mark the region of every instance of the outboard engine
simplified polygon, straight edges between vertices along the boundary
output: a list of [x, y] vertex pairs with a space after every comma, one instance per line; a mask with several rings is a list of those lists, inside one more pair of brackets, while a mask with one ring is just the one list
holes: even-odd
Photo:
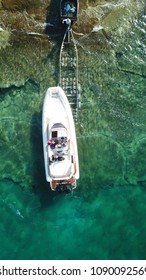
[[72, 191], [71, 185], [69, 184], [57, 184], [56, 189], [57, 192], [62, 193], [71, 193]]

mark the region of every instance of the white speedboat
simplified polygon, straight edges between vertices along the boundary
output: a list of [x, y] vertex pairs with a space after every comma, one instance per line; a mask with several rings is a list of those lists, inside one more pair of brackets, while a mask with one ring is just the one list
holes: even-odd
[[71, 188], [76, 188], [76, 181], [79, 177], [79, 167], [77, 145], [75, 127], [71, 109], [67, 98], [62, 88], [58, 86], [59, 87], [52, 87], [48, 88], [44, 101], [43, 107], [42, 120], [42, 130], [43, 142], [44, 158], [46, 181], [49, 182], [52, 190], [67, 191]]

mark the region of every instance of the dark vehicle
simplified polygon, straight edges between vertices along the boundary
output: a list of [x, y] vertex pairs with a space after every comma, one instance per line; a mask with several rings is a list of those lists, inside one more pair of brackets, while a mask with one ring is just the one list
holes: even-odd
[[70, 0], [72, 1], [65, 0], [61, 0], [60, 5], [60, 14], [61, 20], [67, 19], [68, 18], [72, 21], [78, 20], [77, 19], [78, 12], [79, 6], [79, 0]]

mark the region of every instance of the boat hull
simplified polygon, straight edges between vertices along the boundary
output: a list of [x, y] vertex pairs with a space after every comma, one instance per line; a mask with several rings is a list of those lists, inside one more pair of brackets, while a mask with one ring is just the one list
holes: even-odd
[[78, 156], [76, 136], [74, 122], [71, 109], [67, 98], [62, 88], [58, 87], [52, 87], [47, 90], [45, 97], [43, 106], [42, 121], [42, 132], [43, 140], [44, 160], [46, 181], [50, 183], [52, 190], [55, 190], [58, 185], [72, 184], [72, 188], [76, 188], [76, 181], [79, 177], [79, 169]]

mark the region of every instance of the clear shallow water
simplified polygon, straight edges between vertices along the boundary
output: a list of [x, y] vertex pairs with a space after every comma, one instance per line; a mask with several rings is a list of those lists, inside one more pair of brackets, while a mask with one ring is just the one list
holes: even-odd
[[23, 190], [17, 185], [7, 181], [1, 182], [0, 197], [1, 219], [0, 231], [1, 233], [1, 251], [0, 258], [3, 259], [93, 259], [146, 259], [146, 253], [145, 248], [146, 244], [145, 240], [146, 228], [145, 216], [146, 206], [146, 190], [137, 186], [131, 187], [118, 187], [100, 189], [96, 198], [89, 202], [85, 201], [75, 193], [72, 195], [57, 195], [45, 190], [40, 193], [33, 193], [29, 191]]
[[[41, 114], [44, 91], [31, 81], [18, 88], [13, 87], [1, 93], [0, 106], [0, 203], [0, 234], [1, 244], [0, 259], [146, 259], [146, 244], [145, 240], [146, 230], [145, 212], [146, 208], [146, 174], [145, 170], [146, 162], [146, 142], [145, 135], [146, 131], [145, 114], [145, 68], [144, 57], [146, 48], [145, 35], [145, 23], [146, 19], [143, 14], [139, 20], [133, 22], [133, 31], [129, 30], [122, 39], [113, 37], [111, 47], [99, 41], [98, 34], [92, 34], [84, 39], [76, 39], [79, 52], [79, 65], [80, 81], [82, 89], [82, 106], [77, 127], [78, 142], [80, 165], [80, 178], [77, 189], [70, 195], [60, 195], [51, 191], [45, 181], [42, 148], [41, 123]], [[54, 69], [54, 60], [45, 65], [47, 74], [52, 73], [49, 77], [49, 86], [53, 84], [56, 78], [56, 73]], [[95, 44], [98, 46], [95, 52]], [[39, 75], [42, 69], [37, 71]]]

